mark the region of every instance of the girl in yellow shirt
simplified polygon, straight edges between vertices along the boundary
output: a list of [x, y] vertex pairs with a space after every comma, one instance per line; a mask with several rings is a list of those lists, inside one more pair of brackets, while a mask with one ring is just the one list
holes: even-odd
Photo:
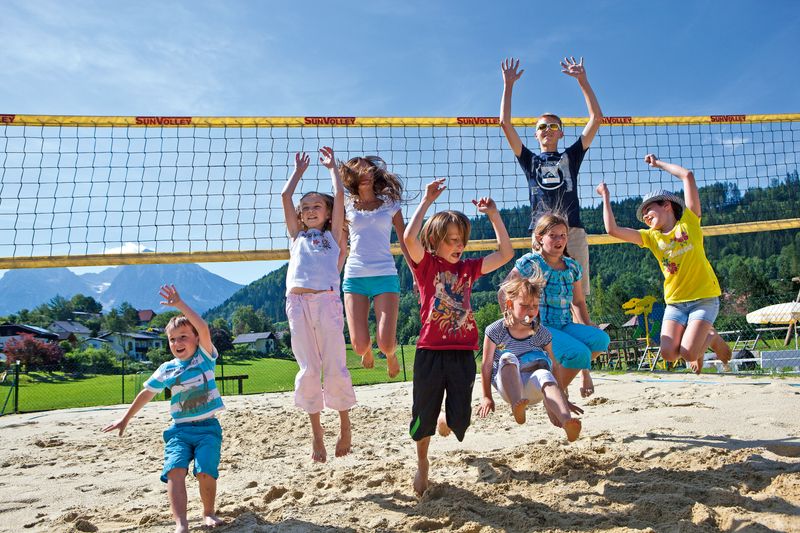
[[600, 183], [596, 190], [603, 200], [603, 218], [606, 232], [610, 235], [649, 249], [659, 261], [664, 278], [665, 301], [667, 305], [661, 330], [661, 355], [667, 362], [683, 358], [698, 375], [703, 367], [704, 354], [710, 345], [721, 361], [727, 363], [731, 357], [731, 350], [713, 327], [719, 308], [720, 286], [715, 274], [705, 255], [700, 224], [701, 212], [699, 195], [693, 172], [678, 165], [658, 160], [654, 154], [648, 154], [643, 160], [652, 167], [666, 171], [682, 181], [684, 189], [684, 198], [664, 190], [655, 191], [647, 194], [637, 210], [637, 218], [647, 225], [649, 229], [638, 230], [617, 226], [611, 206], [609, 192], [605, 183]]

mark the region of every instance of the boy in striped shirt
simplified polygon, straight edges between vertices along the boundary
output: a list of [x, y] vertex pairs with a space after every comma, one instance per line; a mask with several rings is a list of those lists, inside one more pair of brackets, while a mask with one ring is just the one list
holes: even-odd
[[183, 301], [173, 285], [163, 285], [159, 294], [165, 299], [160, 303], [177, 308], [184, 315], [172, 318], [166, 327], [170, 350], [175, 358], [161, 365], [144, 384], [144, 388], [137, 396], [122, 418], [103, 428], [104, 432], [118, 430], [121, 437], [131, 418], [158, 393], [168, 387], [171, 391], [170, 413], [175, 423], [163, 433], [165, 443], [164, 462], [161, 480], [167, 483], [170, 505], [176, 524], [176, 533], [188, 532], [186, 486], [185, 481], [190, 461], [194, 460], [194, 473], [198, 480], [203, 509], [205, 527], [214, 527], [223, 523], [215, 514], [216, 480], [218, 473], [222, 436], [221, 427], [214, 413], [225, 408], [213, 377], [218, 353], [212, 343], [208, 325], [196, 312]]

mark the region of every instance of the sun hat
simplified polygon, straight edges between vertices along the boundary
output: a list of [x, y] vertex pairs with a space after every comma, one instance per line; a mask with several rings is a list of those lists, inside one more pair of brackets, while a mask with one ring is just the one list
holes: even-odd
[[636, 211], [636, 217], [640, 222], [644, 222], [643, 217], [643, 210], [646, 205], [664, 200], [677, 203], [683, 208], [685, 208], [684, 200], [678, 195], [669, 191], [661, 189], [662, 190], [652, 191], [646, 194]]

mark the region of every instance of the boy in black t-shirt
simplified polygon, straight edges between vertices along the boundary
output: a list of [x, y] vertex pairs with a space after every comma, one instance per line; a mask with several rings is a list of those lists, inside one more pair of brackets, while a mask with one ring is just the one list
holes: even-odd
[[540, 154], [534, 154], [524, 144], [511, 123], [511, 103], [513, 86], [525, 70], [518, 70], [519, 61], [512, 58], [501, 63], [504, 84], [500, 116], [500, 124], [511, 148], [526, 176], [529, 187], [532, 213], [531, 230], [542, 213], [555, 210], [566, 215], [570, 226], [567, 247], [570, 256], [580, 264], [583, 270], [582, 285], [585, 294], [589, 295], [589, 257], [586, 233], [580, 220], [580, 210], [577, 177], [582, 160], [593, 140], [602, 121], [602, 113], [595, 95], [587, 79], [582, 57], [578, 63], [573, 56], [561, 61], [562, 72], [577, 79], [585, 100], [590, 117], [579, 139], [563, 152], [558, 152], [558, 144], [563, 135], [562, 123], [558, 116], [550, 113], [543, 114], [537, 123], [535, 135], [540, 147]]

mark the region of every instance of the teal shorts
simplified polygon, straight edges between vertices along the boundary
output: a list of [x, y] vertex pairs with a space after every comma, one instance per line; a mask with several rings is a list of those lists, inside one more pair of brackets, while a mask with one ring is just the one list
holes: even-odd
[[344, 293], [360, 294], [371, 298], [377, 295], [385, 293], [400, 293], [399, 275], [388, 275], [386, 276], [352, 277], [344, 279], [342, 288]]
[[216, 479], [218, 475], [218, 470], [221, 454], [222, 431], [218, 420], [213, 417], [204, 420], [174, 424], [163, 433], [165, 445], [164, 450], [164, 465], [161, 480], [166, 483], [168, 472], [176, 468], [188, 468], [190, 462], [194, 460], [194, 475], [201, 473], [207, 474]]

